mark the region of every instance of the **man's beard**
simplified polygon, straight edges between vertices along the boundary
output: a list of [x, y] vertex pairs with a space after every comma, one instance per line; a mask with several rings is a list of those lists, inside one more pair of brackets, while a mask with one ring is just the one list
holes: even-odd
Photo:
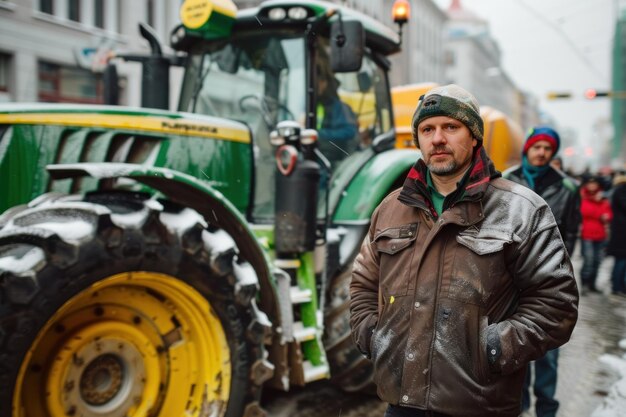
[[458, 167], [457, 161], [453, 160], [448, 163], [444, 165], [438, 164], [436, 165], [429, 162], [427, 166], [430, 172], [437, 175], [443, 176], [455, 174]]
[[454, 158], [452, 151], [446, 147], [439, 148], [434, 148], [431, 153], [444, 152], [448, 153], [453, 159], [444, 165], [440, 164], [434, 164], [432, 161], [432, 154], [427, 165], [430, 172], [437, 175], [444, 176], [454, 174], [457, 168], [458, 168], [458, 164]]

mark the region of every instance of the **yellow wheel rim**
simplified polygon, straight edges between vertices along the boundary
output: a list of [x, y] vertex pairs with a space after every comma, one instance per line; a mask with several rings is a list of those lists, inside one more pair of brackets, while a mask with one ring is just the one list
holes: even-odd
[[135, 272], [115, 275], [99, 282], [69, 300], [47, 323], [38, 335], [20, 368], [14, 396], [13, 417], [105, 416], [110, 417], [215, 415], [223, 415], [228, 402], [231, 376], [230, 356], [226, 336], [220, 321], [205, 298], [192, 287], [173, 277], [158, 273]]

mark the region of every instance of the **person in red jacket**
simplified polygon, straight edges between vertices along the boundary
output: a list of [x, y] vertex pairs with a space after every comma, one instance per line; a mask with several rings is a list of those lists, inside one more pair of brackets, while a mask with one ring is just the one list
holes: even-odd
[[581, 279], [583, 288], [593, 292], [599, 292], [596, 287], [596, 280], [599, 267], [603, 257], [603, 253], [607, 238], [607, 227], [611, 221], [612, 217], [612, 213], [610, 202], [603, 195], [601, 184], [597, 178], [591, 176], [583, 185], [581, 189], [581, 195], [582, 199], [581, 203], [582, 225], [581, 236], [582, 246], [583, 264], [581, 272]]

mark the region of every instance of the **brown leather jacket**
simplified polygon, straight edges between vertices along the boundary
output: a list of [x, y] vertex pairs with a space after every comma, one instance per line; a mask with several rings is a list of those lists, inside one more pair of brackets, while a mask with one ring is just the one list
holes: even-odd
[[550, 209], [543, 200], [527, 188], [499, 177], [485, 153], [481, 150], [458, 192], [445, 201], [443, 214], [438, 219], [432, 207], [424, 181], [426, 169], [421, 160], [411, 171], [402, 190], [391, 193], [374, 212], [369, 233], [354, 264], [351, 286], [351, 322], [353, 337], [360, 350], [372, 360], [379, 397], [386, 402], [459, 416], [518, 416], [526, 364], [568, 341], [577, 319], [578, 293], [571, 264]]

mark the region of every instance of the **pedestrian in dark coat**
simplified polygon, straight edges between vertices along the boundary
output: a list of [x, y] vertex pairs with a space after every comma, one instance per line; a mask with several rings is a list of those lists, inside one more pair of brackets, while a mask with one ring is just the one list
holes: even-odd
[[570, 257], [573, 253], [578, 236], [581, 220], [580, 206], [581, 200], [578, 181], [568, 175], [563, 171], [552, 166], [552, 162], [560, 147], [560, 137], [554, 129], [546, 126], [539, 126], [530, 130], [523, 147], [522, 164], [506, 170], [503, 174], [505, 178], [530, 188], [542, 197], [549, 205], [554, 215]]
[[612, 289], [612, 293], [618, 295], [626, 295], [626, 173], [622, 173], [615, 176], [613, 183], [613, 189], [611, 201], [611, 206], [613, 214], [613, 218], [610, 228], [610, 236], [607, 248], [607, 254], [613, 256], [615, 260], [611, 276]]
[[[581, 219], [580, 208], [580, 196], [577, 181], [567, 175], [559, 169], [554, 167], [552, 163], [560, 145], [560, 137], [555, 130], [547, 126], [538, 126], [528, 132], [523, 148], [522, 162], [521, 166], [511, 168], [503, 173], [504, 177], [532, 189], [543, 198], [550, 207], [554, 215], [569, 255], [573, 253], [578, 234]], [[530, 407], [530, 388], [532, 377], [534, 376], [533, 392], [536, 398], [535, 409], [537, 417], [555, 417], [560, 403], [555, 398], [557, 381], [558, 357], [558, 348], [545, 353], [546, 355], [530, 364], [527, 371], [522, 400], [522, 409], [526, 412]]]
[[578, 292], [572, 267], [553, 215], [545, 201], [529, 189], [502, 178], [482, 147], [484, 129], [477, 102], [469, 92], [454, 84], [431, 89], [420, 101], [412, 121], [414, 140], [423, 154], [408, 174], [402, 188], [390, 194], [373, 213], [369, 232], [354, 263], [350, 292], [350, 319], [353, 338], [361, 351], [372, 360], [378, 396], [389, 405], [384, 416], [493, 417], [518, 417], [521, 410], [521, 394], [527, 363], [568, 341], [577, 319]]

